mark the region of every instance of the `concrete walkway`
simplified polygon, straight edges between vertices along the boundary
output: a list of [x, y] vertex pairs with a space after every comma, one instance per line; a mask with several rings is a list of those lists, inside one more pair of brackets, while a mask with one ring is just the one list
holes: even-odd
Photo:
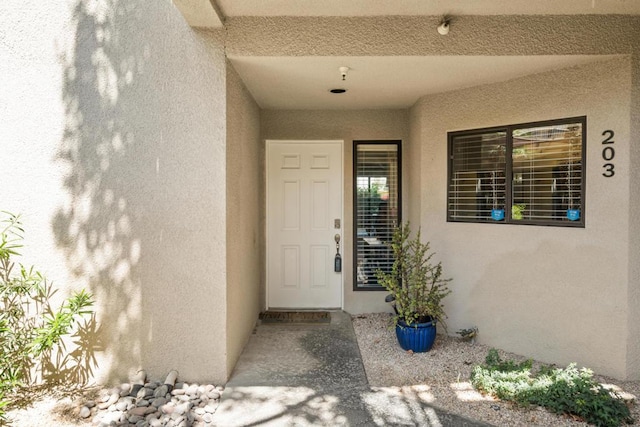
[[214, 418], [214, 425], [223, 427], [230, 426], [487, 426], [428, 405], [417, 396], [400, 395], [384, 389], [373, 389], [369, 388], [349, 314], [342, 312], [332, 312], [331, 324], [263, 324], [259, 326], [246, 347], [222, 396], [220, 404]]

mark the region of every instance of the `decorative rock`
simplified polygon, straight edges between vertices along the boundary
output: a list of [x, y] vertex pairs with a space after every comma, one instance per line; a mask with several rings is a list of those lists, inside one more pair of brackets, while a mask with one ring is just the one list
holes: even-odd
[[127, 420], [128, 422], [132, 424], [136, 424], [140, 421], [144, 420], [145, 419], [141, 416], [137, 415], [130, 415]]
[[80, 409], [79, 414], [80, 418], [84, 418], [82, 419], [88, 418], [91, 414], [91, 409], [86, 406], [82, 406]]
[[168, 386], [166, 385], [161, 385], [154, 390], [154, 397], [158, 398], [159, 397], [163, 397], [169, 392], [168, 390]]
[[139, 416], [143, 417], [146, 413], [147, 407], [137, 407], [128, 411], [130, 415]]
[[154, 399], [151, 403], [151, 405], [157, 408], [158, 408], [167, 403], [167, 399], [163, 397], [161, 397]]
[[176, 405], [175, 412], [179, 414], [184, 414], [190, 410], [193, 405], [189, 402], [185, 402], [177, 406]]
[[[147, 380], [144, 386], [140, 383], [138, 390], [133, 393], [138, 384], [125, 383], [106, 391], [98, 402], [94, 401], [81, 402], [78, 406], [78, 420], [92, 418], [93, 426], [115, 427], [176, 427], [199, 426], [208, 427], [212, 426], [213, 414], [217, 409], [223, 388], [212, 384], [188, 384], [176, 382], [172, 390], [171, 384]], [[176, 379], [167, 377], [168, 380], [174, 381]], [[171, 371], [172, 376], [178, 375]]]
[[160, 409], [162, 413], [171, 415], [175, 410], [176, 408], [175, 404], [173, 404], [173, 402], [169, 402], [171, 403], [166, 404], [159, 408]]
[[103, 397], [103, 402], [97, 405], [99, 409], [106, 409], [117, 402], [119, 398], [120, 398], [119, 393], [112, 393], [106, 397], [106, 401]]
[[145, 386], [138, 391], [137, 395], [137, 399], [146, 399], [153, 396], [154, 392], [151, 388]]
[[132, 389], [132, 385], [128, 383], [124, 383], [120, 385], [119, 390], [119, 395], [122, 397], [128, 396], [130, 393]]

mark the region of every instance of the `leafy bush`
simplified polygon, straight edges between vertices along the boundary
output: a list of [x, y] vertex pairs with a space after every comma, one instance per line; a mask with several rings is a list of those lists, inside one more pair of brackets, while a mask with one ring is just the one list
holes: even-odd
[[82, 290], [74, 294], [62, 303], [58, 311], [52, 308], [48, 299], [56, 292], [41, 274], [32, 267], [16, 264], [14, 258], [20, 255], [18, 251], [22, 246], [24, 232], [19, 217], [3, 211], [4, 217], [0, 222], [0, 425], [6, 417], [3, 409], [7, 404], [7, 395], [21, 387], [32, 383], [34, 370], [40, 366], [53, 348], [61, 344], [61, 339], [71, 333], [81, 317], [92, 312], [89, 308], [93, 305], [92, 295]]
[[571, 414], [579, 417], [592, 424], [599, 426], [618, 426], [624, 423], [633, 423], [629, 409], [619, 395], [605, 388], [594, 380], [592, 371], [585, 369], [577, 369], [574, 363], [565, 368], [544, 367], [534, 376], [531, 370], [532, 364], [530, 360], [520, 363], [509, 360], [505, 361], [499, 357], [497, 350], [491, 348], [483, 365], [475, 366], [472, 372], [471, 379], [473, 386], [480, 391], [490, 394], [504, 400], [510, 400], [522, 405], [532, 404], [546, 407], [553, 412]]

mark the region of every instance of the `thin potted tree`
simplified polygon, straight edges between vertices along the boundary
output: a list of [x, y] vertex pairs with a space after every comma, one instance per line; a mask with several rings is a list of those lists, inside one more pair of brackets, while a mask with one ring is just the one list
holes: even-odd
[[394, 261], [391, 271], [386, 272], [381, 270], [376, 271], [378, 282], [390, 293], [385, 300], [392, 303], [395, 313], [394, 318], [397, 338], [400, 345], [404, 350], [410, 350], [414, 352], [425, 352], [430, 350], [435, 340], [436, 334], [436, 324], [440, 323], [446, 331], [445, 315], [443, 299], [452, 292], [447, 285], [452, 279], [442, 277], [442, 262], [434, 263], [432, 259], [435, 253], [430, 250], [430, 243], [422, 243], [420, 229], [412, 239], [409, 222], [400, 225], [394, 231], [391, 245]]

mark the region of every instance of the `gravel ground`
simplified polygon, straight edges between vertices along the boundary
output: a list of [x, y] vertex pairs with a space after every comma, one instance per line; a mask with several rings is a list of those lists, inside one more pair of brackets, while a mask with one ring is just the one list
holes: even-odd
[[[563, 415], [556, 415], [542, 408], [519, 408], [508, 402], [499, 401], [480, 394], [474, 390], [469, 381], [473, 366], [483, 363], [489, 349], [487, 346], [465, 342], [458, 338], [438, 335], [433, 348], [427, 353], [412, 353], [402, 350], [397, 343], [394, 331], [389, 325], [390, 318], [388, 314], [368, 314], [353, 316], [353, 323], [369, 383], [374, 388], [388, 388], [411, 397], [417, 396], [433, 405], [468, 418], [500, 426], [587, 426], [588, 424]], [[613, 384], [636, 396], [640, 396], [640, 381], [624, 382], [597, 375], [596, 380], [606, 384]], [[640, 425], [640, 405], [634, 404], [631, 409], [636, 425]], [[525, 357], [499, 351], [501, 357], [525, 361]]]
[[[566, 416], [553, 414], [541, 408], [525, 409], [481, 395], [475, 391], [469, 382], [470, 374], [474, 365], [484, 362], [489, 347], [461, 341], [457, 338], [438, 335], [434, 346], [430, 352], [413, 354], [403, 351], [396, 342], [395, 334], [389, 326], [389, 314], [368, 314], [353, 317], [353, 323], [369, 383], [374, 390], [384, 390], [389, 394], [412, 399], [418, 398], [448, 411], [476, 420], [500, 426], [587, 426], [587, 424]], [[108, 390], [96, 388], [86, 388], [79, 390], [36, 390], [28, 399], [30, 403], [22, 408], [9, 411], [14, 426], [25, 427], [86, 427], [94, 425], [90, 419], [82, 420], [79, 416], [80, 407], [88, 400], [97, 400]], [[626, 392], [640, 397], [640, 381], [624, 382], [596, 375], [597, 380], [603, 383], [616, 385]], [[640, 426], [640, 404], [634, 404], [631, 409], [636, 426]], [[524, 361], [524, 357], [500, 351], [500, 356]]]
[[75, 389], [53, 388], [34, 388], [24, 391], [18, 404], [19, 408], [8, 411], [9, 425], [17, 427], [62, 427], [93, 426], [106, 427], [110, 426], [131, 427], [213, 427], [213, 414], [216, 410], [223, 387], [217, 387], [212, 384], [187, 384], [179, 381], [171, 391], [160, 381], [148, 381], [141, 389], [135, 388], [129, 383], [110, 388], [88, 387]]

